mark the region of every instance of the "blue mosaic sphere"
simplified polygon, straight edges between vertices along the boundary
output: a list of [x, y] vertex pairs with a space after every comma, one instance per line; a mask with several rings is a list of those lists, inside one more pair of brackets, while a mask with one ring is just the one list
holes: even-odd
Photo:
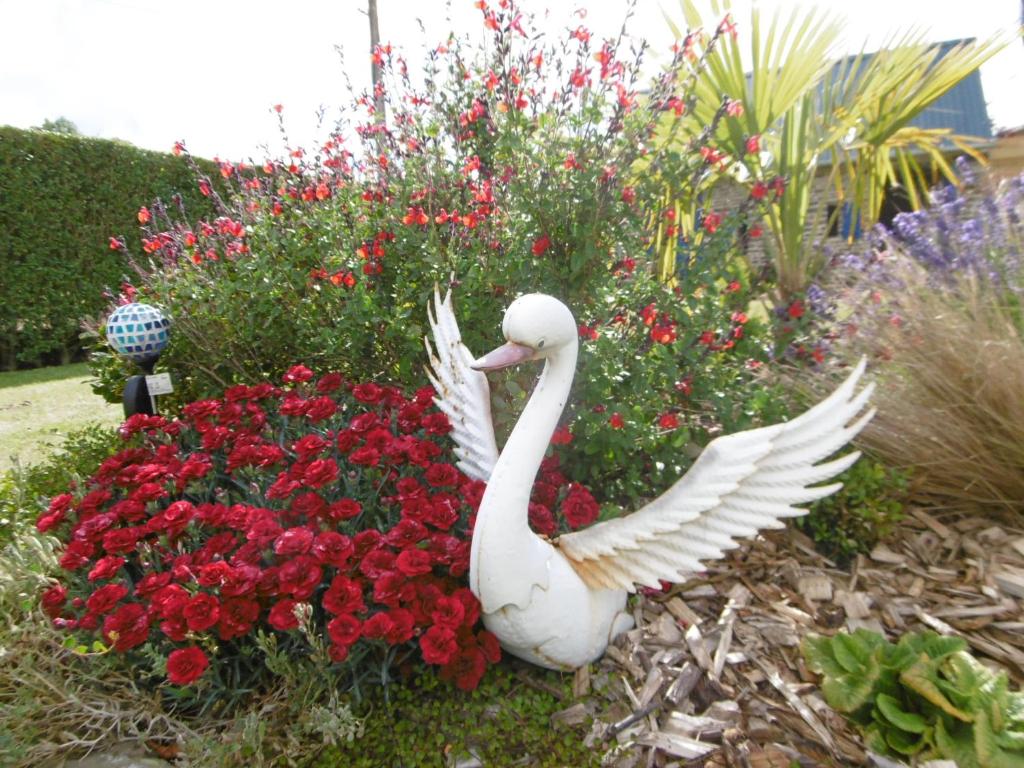
[[107, 320], [106, 333], [109, 344], [122, 356], [136, 362], [142, 362], [157, 356], [168, 345], [170, 320], [158, 308], [142, 303], [131, 303], [117, 308]]

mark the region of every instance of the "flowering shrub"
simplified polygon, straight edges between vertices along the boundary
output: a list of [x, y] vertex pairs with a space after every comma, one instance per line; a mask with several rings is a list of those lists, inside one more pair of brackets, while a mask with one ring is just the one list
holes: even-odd
[[862, 436], [862, 442], [891, 465], [913, 470], [912, 492], [923, 500], [970, 509], [983, 508], [1020, 515], [1024, 493], [1024, 422], [1018, 404], [1024, 401], [1024, 285], [1021, 281], [1021, 256], [1024, 251], [1024, 176], [1005, 181], [998, 189], [981, 181], [961, 190], [946, 186], [934, 191], [932, 209], [896, 216], [892, 231], [877, 230], [863, 251], [841, 256], [826, 287], [845, 313], [831, 328], [835, 350], [848, 360], [865, 353], [874, 359], [880, 382], [874, 400], [880, 412]]
[[[372, 383], [346, 385], [338, 373], [314, 379], [310, 369], [298, 365], [287, 372], [284, 387], [235, 385], [220, 399], [189, 403], [178, 420], [136, 414], [121, 429], [132, 445], [106, 460], [79, 493], [57, 495], [37, 523], [38, 530], [56, 532], [63, 542], [61, 582], [45, 592], [42, 603], [59, 627], [98, 636], [108, 649], [165, 666], [167, 681], [176, 686], [250, 687], [268, 672], [254, 663], [252, 649], [269, 632], [279, 649], [347, 669], [355, 679], [414, 653], [464, 690], [475, 687], [487, 666], [501, 656], [495, 638], [478, 626], [479, 604], [465, 585], [473, 518], [485, 484], [470, 480], [448, 462], [448, 419], [432, 407], [430, 388], [406, 398], [397, 389]], [[557, 472], [557, 459], [547, 460], [530, 517], [544, 532], [592, 522], [597, 506], [585, 487], [570, 484]]]
[[[457, 280], [461, 323], [470, 349], [491, 345], [504, 305], [520, 292], [541, 291], [557, 295], [580, 313], [601, 311], [624, 263], [651, 271], [651, 212], [662, 214], [666, 182], [686, 186], [721, 174], [721, 160], [699, 152], [700, 137], [671, 145], [664, 137], [687, 110], [686, 74], [701, 61], [681, 47], [641, 99], [643, 46], [631, 51], [629, 38], [598, 40], [582, 25], [555, 36], [535, 35], [513, 3], [479, 3], [486, 38], [476, 50], [455, 38], [440, 41], [424, 62], [410, 62], [386, 44], [373, 53], [385, 75], [379, 90], [355, 99], [352, 129], [342, 124], [319, 148], [288, 147], [287, 157], [255, 163], [220, 162], [220, 180], [235, 191], [219, 196], [200, 172], [199, 189], [221, 207], [219, 218], [191, 222], [159, 203], [140, 208], [141, 242], [113, 241], [138, 274], [136, 299], [164, 306], [175, 321], [170, 347], [162, 358], [177, 380], [179, 403], [215, 394], [231, 383], [278, 377], [293, 362], [336, 368], [356, 380], [381, 379], [413, 387], [420, 379], [425, 307], [434, 284]], [[118, 399], [126, 368], [106, 351], [100, 337], [93, 359], [102, 392]], [[709, 210], [704, 229], [710, 239], [722, 216]], [[657, 173], [638, 170], [656, 160]], [[377, 110], [378, 98], [387, 108], [385, 120]], [[423, 71], [422, 85], [409, 72]]]

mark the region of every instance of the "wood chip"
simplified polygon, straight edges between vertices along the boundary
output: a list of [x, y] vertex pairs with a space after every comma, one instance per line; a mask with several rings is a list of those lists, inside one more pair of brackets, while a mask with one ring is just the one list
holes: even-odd
[[1003, 566], [998, 570], [993, 571], [991, 575], [997, 586], [1001, 590], [1006, 594], [1015, 597], [1024, 597], [1024, 570], [1007, 566]]
[[665, 608], [678, 620], [682, 622], [687, 626], [701, 623], [702, 617], [689, 608], [683, 600], [678, 597], [673, 597], [665, 603]]
[[665, 694], [665, 698], [674, 706], [679, 706], [690, 694], [702, 676], [701, 670], [691, 662], [687, 662], [682, 669], [672, 684], [670, 685]]
[[863, 619], [871, 614], [871, 606], [872, 602], [869, 596], [863, 592], [850, 592], [843, 590], [837, 590], [835, 594], [835, 602], [842, 606], [848, 618]]
[[885, 543], [878, 543], [872, 550], [870, 554], [871, 559], [878, 562], [895, 565], [902, 565], [906, 563], [906, 557], [893, 551]]
[[577, 669], [574, 675], [572, 690], [574, 698], [580, 698], [590, 693], [591, 687], [591, 680], [590, 665], [588, 664]]
[[697, 625], [692, 625], [686, 631], [684, 636], [688, 647], [693, 655], [695, 660], [702, 670], [708, 671], [713, 668], [713, 661], [704, 644], [704, 638]]
[[647, 746], [655, 747], [672, 756], [690, 760], [696, 759], [704, 756], [716, 749], [716, 745], [710, 744], [683, 736], [664, 732], [644, 734], [636, 739], [636, 743]]
[[798, 580], [797, 591], [805, 598], [810, 601], [821, 601], [828, 602], [832, 600], [833, 594], [833, 587], [831, 579], [822, 573], [818, 575], [804, 576]]
[[770, 684], [780, 692], [789, 704], [793, 707], [819, 738], [834, 754], [836, 750], [835, 742], [828, 730], [810, 708], [794, 693], [789, 689], [779, 674], [778, 670], [769, 663], [756, 658], [755, 661], [765, 674]]
[[586, 722], [591, 716], [583, 702], [579, 702], [569, 707], [553, 714], [550, 719], [553, 725], [577, 726]]

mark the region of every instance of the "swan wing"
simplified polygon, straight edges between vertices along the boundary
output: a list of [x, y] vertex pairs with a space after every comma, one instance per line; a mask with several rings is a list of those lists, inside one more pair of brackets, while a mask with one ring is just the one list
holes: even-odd
[[499, 456], [491, 417], [489, 388], [486, 375], [471, 368], [474, 357], [462, 342], [460, 332], [452, 307], [451, 290], [447, 292], [443, 302], [435, 284], [432, 312], [428, 303], [428, 318], [434, 345], [428, 337], [424, 339], [428, 355], [427, 373], [436, 393], [434, 401], [438, 408], [447, 415], [452, 427], [451, 435], [456, 445], [454, 451], [458, 459], [457, 466], [470, 478], [487, 481]]
[[874, 415], [874, 408], [853, 421], [864, 408], [873, 390], [873, 383], [855, 391], [866, 364], [863, 358], [849, 377], [827, 398], [789, 422], [720, 437], [710, 442], [687, 473], [660, 497], [632, 514], [603, 522], [584, 530], [561, 536], [554, 542], [589, 587], [634, 590], [636, 584], [658, 588], [660, 580], [678, 581], [681, 575], [702, 570], [701, 562], [721, 558], [724, 552], [739, 545], [735, 539], [754, 535], [761, 529], [784, 527], [783, 518], [804, 515], [807, 510], [797, 506], [831, 495], [843, 484], [813, 485], [833, 478], [853, 464], [861, 454], [855, 451], [827, 462], [819, 463], [851, 441]]

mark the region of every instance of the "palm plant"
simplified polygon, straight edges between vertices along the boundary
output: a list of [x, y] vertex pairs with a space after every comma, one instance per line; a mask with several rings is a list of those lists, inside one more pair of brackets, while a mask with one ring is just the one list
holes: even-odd
[[[756, 6], [751, 11], [749, 35], [721, 34], [724, 28], [732, 31], [728, 0], [712, 0], [712, 12], [724, 20], [713, 37], [699, 33], [708, 26], [692, 0], [680, 0], [687, 33], [666, 16], [668, 24], [679, 40], [715, 40], [691, 92], [689, 119], [706, 126], [726, 95], [742, 105], [719, 121], [712, 142], [733, 161], [737, 179], [749, 189], [769, 178], [784, 178], [785, 192], [763, 200], [764, 217], [777, 276], [779, 297], [784, 300], [804, 289], [820, 267], [822, 255], [809, 236], [826, 214], [826, 205], [813, 194], [822, 176], [866, 227], [877, 222], [887, 186], [901, 184], [914, 208], [920, 207], [935, 172], [955, 183], [956, 175], [944, 156], [950, 145], [981, 160], [968, 137], [953, 135], [949, 130], [916, 128], [910, 122], [1005, 45], [1005, 39], [963, 43], [945, 53], [913, 33], [896, 36], [879, 52], [834, 60], [841, 24], [831, 13], [814, 10], [777, 11], [765, 25]], [[748, 151], [750, 137], [758, 137], [761, 151]], [[740, 40], [749, 40], [749, 52], [743, 51]]]

